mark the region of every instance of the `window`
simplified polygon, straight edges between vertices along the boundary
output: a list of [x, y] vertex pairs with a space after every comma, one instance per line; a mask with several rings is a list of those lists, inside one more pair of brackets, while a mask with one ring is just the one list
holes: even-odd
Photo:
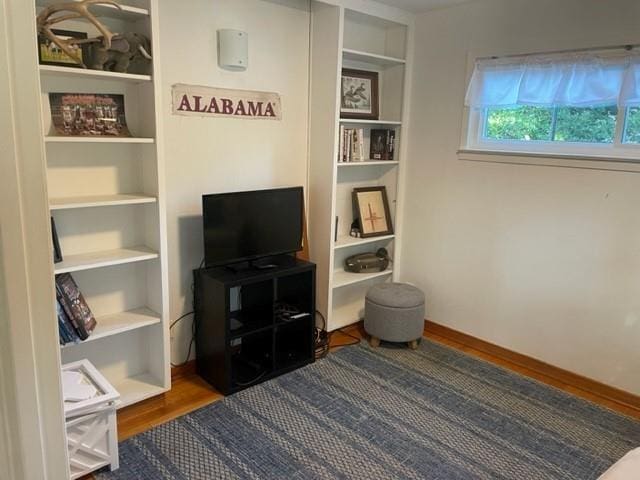
[[466, 104], [470, 109], [469, 122], [466, 147], [471, 149], [560, 154], [574, 154], [636, 159], [640, 160], [640, 58], [627, 54], [605, 57], [592, 55], [538, 56], [482, 60], [477, 62], [467, 93]]
[[640, 144], [640, 107], [632, 107], [628, 109], [626, 116], [626, 123], [624, 135], [623, 142], [629, 144]]
[[488, 108], [485, 114], [483, 138], [487, 140], [501, 140], [562, 142], [613, 144], [616, 130], [616, 122], [618, 111], [617, 106], [580, 108], [572, 107], [559, 107], [549, 108], [524, 106], [516, 108]]

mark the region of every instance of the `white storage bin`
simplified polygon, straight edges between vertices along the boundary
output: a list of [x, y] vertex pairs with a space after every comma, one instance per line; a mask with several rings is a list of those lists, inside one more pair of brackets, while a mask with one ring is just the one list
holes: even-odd
[[73, 480], [108, 465], [112, 471], [118, 468], [118, 447], [116, 413], [116, 403], [121, 396], [87, 359], [71, 363], [62, 366], [63, 372], [75, 372], [80, 374], [77, 381], [81, 384], [94, 386], [97, 391], [93, 397], [82, 401], [68, 401], [68, 386], [66, 390], [64, 406], [66, 426], [67, 444], [69, 455], [71, 478]]

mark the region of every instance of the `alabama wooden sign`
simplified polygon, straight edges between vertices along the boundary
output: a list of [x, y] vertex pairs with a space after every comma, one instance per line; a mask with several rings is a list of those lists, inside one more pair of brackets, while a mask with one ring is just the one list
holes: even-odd
[[228, 89], [180, 84], [175, 84], [172, 88], [172, 105], [173, 113], [177, 115], [207, 117], [224, 117], [244, 119], [281, 120], [282, 113], [280, 97], [277, 93]]

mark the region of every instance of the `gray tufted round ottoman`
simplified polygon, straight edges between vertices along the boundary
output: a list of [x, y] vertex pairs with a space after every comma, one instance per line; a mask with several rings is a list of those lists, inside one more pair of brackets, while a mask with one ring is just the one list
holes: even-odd
[[407, 342], [412, 349], [417, 348], [418, 341], [423, 335], [425, 312], [425, 297], [422, 291], [410, 285], [401, 283], [383, 283], [371, 287], [367, 292], [365, 302], [364, 327], [370, 338], [370, 342], [373, 347], [379, 346], [381, 340], [393, 342]]

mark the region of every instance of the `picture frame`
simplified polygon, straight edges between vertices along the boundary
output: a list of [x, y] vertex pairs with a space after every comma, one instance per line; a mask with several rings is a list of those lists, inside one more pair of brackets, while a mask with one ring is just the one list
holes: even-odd
[[[84, 67], [59, 49], [59, 47], [45, 37], [39, 34], [38, 39], [38, 52], [39, 64], [46, 65], [61, 66], [75, 68], [82, 68]], [[52, 29], [51, 32], [55, 35], [64, 39], [73, 38], [85, 40], [89, 37], [86, 32], [81, 32], [68, 30]], [[88, 56], [88, 47], [85, 43], [79, 46], [79, 56], [84, 62]]]
[[350, 119], [379, 120], [379, 93], [378, 72], [343, 68], [341, 78], [341, 93], [340, 118]]
[[132, 136], [127, 126], [124, 95], [118, 94], [70, 93], [49, 92], [49, 98], [52, 126], [56, 136], [79, 136], [128, 137]]
[[355, 188], [352, 194], [354, 217], [358, 220], [361, 238], [380, 236], [393, 234], [393, 228], [386, 190], [385, 186], [378, 186], [374, 187], [369, 187]]
[[63, 258], [56, 227], [54, 219], [52, 215], [51, 218], [52, 243], [53, 251], [53, 255], [54, 263], [59, 263], [63, 261]]

